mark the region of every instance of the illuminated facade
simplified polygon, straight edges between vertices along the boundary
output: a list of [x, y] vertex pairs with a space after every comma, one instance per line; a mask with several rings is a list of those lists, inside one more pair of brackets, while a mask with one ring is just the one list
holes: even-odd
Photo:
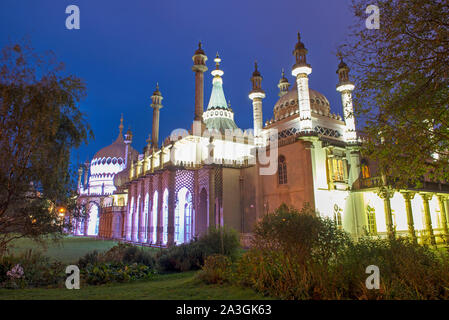
[[248, 96], [252, 102], [254, 129], [241, 131], [235, 122], [234, 113], [226, 101], [223, 86], [224, 71], [220, 69], [221, 58], [217, 54], [212, 72], [212, 91], [207, 108], [204, 112], [204, 74], [208, 69], [206, 65], [207, 57], [200, 44], [193, 57], [193, 71], [195, 75], [195, 98], [194, 121], [190, 130], [177, 129], [160, 144], [159, 139], [159, 117], [163, 98], [158, 86], [151, 97], [153, 113], [152, 134], [142, 155], [131, 147], [132, 136], [129, 131], [123, 140], [121, 122], [119, 137], [112, 145], [99, 151], [88, 166], [79, 175], [79, 202], [88, 204], [89, 218], [78, 222], [74, 233], [78, 235], [95, 235], [106, 238], [113, 238], [142, 244], [166, 246], [188, 242], [194, 237], [205, 233], [209, 227], [226, 225], [238, 230], [244, 243], [250, 235], [258, 218], [285, 203], [300, 209], [308, 202], [321, 216], [330, 218], [356, 238], [366, 234], [377, 236], [409, 236], [418, 241], [432, 244], [446, 241], [448, 234], [449, 185], [426, 183], [422, 190], [392, 190], [378, 173], [375, 164], [359, 156], [360, 140], [357, 135], [352, 103], [352, 93], [354, 86], [349, 77], [349, 68], [342, 60], [337, 71], [339, 81], [336, 89], [341, 95], [343, 117], [331, 112], [329, 101], [323, 94], [309, 88], [309, 77], [312, 73], [312, 66], [307, 63], [307, 51], [298, 33], [298, 41], [293, 52], [295, 60], [291, 73], [296, 83], [291, 86], [283, 71], [278, 85], [280, 97], [273, 109], [273, 118], [263, 124], [262, 103], [266, 95], [262, 87], [262, 76], [256, 64], [251, 80], [253, 86]]

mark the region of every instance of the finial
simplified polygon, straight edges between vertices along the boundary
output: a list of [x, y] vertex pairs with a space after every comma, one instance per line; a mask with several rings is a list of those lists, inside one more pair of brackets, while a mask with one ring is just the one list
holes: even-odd
[[230, 108], [231, 107], [231, 103], [229, 99], [228, 101], [228, 107]]
[[219, 70], [219, 67], [221, 60], [217, 51], [216, 58], [215, 57], [214, 62], [216, 62], [216, 69]]
[[154, 90], [153, 95], [154, 96], [160, 96], [161, 94], [159, 90], [159, 85], [157, 81], [155, 92]]
[[121, 116], [119, 128], [119, 134], [122, 135], [123, 127], [124, 127], [123, 124], [123, 114], [122, 112]]
[[200, 40], [198, 44], [198, 49], [202, 49], [202, 44]]
[[284, 68], [282, 68], [281, 75], [283, 79], [285, 76]]
[[257, 60], [255, 60], [255, 71], [257, 71], [257, 66], [258, 68], [257, 61]]
[[298, 42], [301, 41], [301, 38], [299, 30], [297, 34], [298, 40]]

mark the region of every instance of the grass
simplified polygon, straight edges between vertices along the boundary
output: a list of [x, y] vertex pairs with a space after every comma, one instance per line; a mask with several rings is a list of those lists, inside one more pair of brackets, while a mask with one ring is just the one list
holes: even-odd
[[29, 239], [19, 239], [13, 242], [13, 247], [10, 253], [17, 254], [23, 252], [29, 249], [40, 251], [44, 251], [44, 254], [50, 257], [51, 259], [60, 261], [64, 263], [75, 263], [82, 256], [91, 251], [96, 250], [100, 252], [108, 250], [118, 243], [116, 241], [104, 240], [98, 240], [93, 238], [77, 237], [65, 237], [62, 241], [56, 242], [50, 241], [46, 241], [43, 246]]
[[124, 300], [220, 300], [224, 299], [235, 300], [251, 300], [268, 299], [250, 289], [244, 289], [229, 285], [207, 285], [195, 278], [196, 272], [185, 272], [174, 274], [156, 276], [158, 277], [153, 280], [145, 281], [138, 281], [129, 283], [82, 287], [78, 290], [58, 289], [32, 289], [16, 290], [0, 289], [0, 300], [37, 300], [41, 299], [50, 300], [113, 300], [117, 299]]
[[[196, 271], [162, 275], [157, 275], [154, 279], [146, 281], [138, 281], [127, 283], [118, 283], [96, 286], [82, 286], [80, 290], [70, 290], [63, 288], [48, 289], [44, 288], [22, 289], [18, 290], [0, 289], [0, 300], [75, 300], [111, 300], [115, 299], [126, 300], [141, 300], [145, 299], [152, 300], [219, 300], [223, 299], [232, 300], [243, 300], [268, 299], [252, 290], [229, 285], [208, 285], [195, 278]], [[51, 258], [68, 264], [76, 262], [80, 257], [93, 250], [106, 251], [116, 244], [116, 241], [97, 240], [92, 238], [76, 237], [67, 237], [57, 244], [48, 240], [45, 244], [45, 254]], [[21, 239], [14, 242], [12, 253], [19, 253], [29, 249], [38, 250], [44, 250], [41, 246], [28, 239]], [[160, 250], [152, 248], [145, 248], [149, 250]]]

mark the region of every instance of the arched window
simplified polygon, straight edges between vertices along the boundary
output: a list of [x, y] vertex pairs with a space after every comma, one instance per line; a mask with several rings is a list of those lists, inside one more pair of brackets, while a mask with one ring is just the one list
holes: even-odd
[[130, 202], [129, 205], [128, 214], [126, 224], [126, 238], [127, 240], [131, 240], [132, 219], [134, 208], [134, 197], [132, 197]]
[[334, 206], [334, 221], [337, 227], [341, 229], [342, 227], [342, 208], [340, 208], [336, 203]]
[[278, 160], [278, 182], [281, 186], [281, 184], [286, 184], [287, 182], [287, 167], [285, 157], [281, 155]]
[[134, 221], [134, 225], [132, 233], [133, 233], [132, 235], [133, 241], [138, 241], [139, 235], [139, 221], [140, 215], [139, 217], [140, 211], [140, 207], [141, 203], [140, 194], [137, 199], [136, 207], [135, 212]]
[[157, 242], [157, 229], [158, 209], [158, 193], [159, 192], [155, 191], [153, 197], [152, 216], [152, 242], [155, 243]]
[[88, 226], [87, 235], [92, 236], [96, 236], [98, 235], [99, 221], [99, 210], [98, 205], [94, 204], [93, 203], [90, 209], [89, 214]]
[[145, 197], [144, 204], [144, 215], [143, 220], [144, 218], [143, 225], [143, 230], [144, 234], [143, 239], [144, 242], [147, 242], [148, 238], [147, 236], [148, 224], [148, 219], [149, 201], [149, 194], [147, 193]]
[[375, 209], [369, 205], [368, 205], [366, 209], [367, 219], [368, 229], [368, 233], [371, 235], [376, 235], [377, 233], [377, 229], [375, 213]]
[[185, 219], [185, 241], [187, 242], [191, 240], [193, 231], [192, 229], [193, 224], [192, 215], [192, 196], [190, 192], [187, 192], [186, 197], [186, 202], [184, 207]]
[[163, 194], [163, 220], [162, 218], [163, 224], [163, 244], [166, 244], [168, 240], [168, 189], [165, 189], [164, 193]]

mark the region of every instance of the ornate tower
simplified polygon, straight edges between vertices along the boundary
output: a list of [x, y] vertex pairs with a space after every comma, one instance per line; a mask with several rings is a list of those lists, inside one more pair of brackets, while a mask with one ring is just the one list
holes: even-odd
[[199, 42], [198, 47], [192, 59], [194, 63], [192, 69], [195, 73], [195, 110], [194, 121], [202, 121], [204, 98], [204, 72], [208, 70], [206, 65], [207, 57], [203, 51], [201, 42]]
[[354, 89], [354, 85], [349, 79], [349, 73], [350, 69], [342, 59], [338, 67], [337, 73], [339, 77], [339, 82], [337, 86], [336, 90], [341, 93], [343, 111], [346, 128], [344, 133], [344, 137], [347, 143], [357, 143], [357, 139], [355, 123], [355, 119], [353, 109], [352, 96], [352, 92]]
[[159, 88], [158, 83], [156, 87], [156, 88], [151, 97], [152, 101], [151, 107], [153, 108], [153, 113], [152, 134], [152, 145], [154, 149], [158, 149], [159, 128], [159, 111], [162, 107], [162, 106], [161, 102], [163, 98], [160, 91], [159, 92]]
[[261, 85], [262, 77], [257, 67], [257, 62], [255, 62], [255, 69], [252, 75], [251, 79], [252, 85], [252, 89], [249, 94], [249, 98], [252, 100], [253, 110], [254, 131], [254, 135], [259, 141], [261, 134], [263, 125], [262, 104], [262, 99], [266, 97], [265, 92], [262, 90]]
[[301, 41], [300, 34], [298, 31], [298, 41], [293, 52], [294, 57], [295, 55], [296, 62], [292, 69], [292, 74], [296, 79], [297, 86], [298, 90], [298, 100], [300, 120], [300, 132], [307, 132], [312, 131], [312, 122], [310, 101], [309, 94], [308, 75], [311, 74], [312, 70], [311, 66], [306, 61], [307, 50]]
[[81, 164], [78, 169], [78, 180], [77, 187], [78, 193], [80, 193], [82, 188], [82, 181], [83, 167]]
[[283, 68], [282, 71], [281, 78], [278, 84], [278, 87], [280, 91], [278, 95], [281, 97], [288, 93], [288, 92], [290, 85], [287, 78], [285, 78], [285, 73]]
[[131, 129], [127, 129], [129, 130], [126, 132], [124, 141], [126, 145], [125, 152], [125, 167], [127, 167], [131, 164], [129, 162], [130, 160], [130, 152], [129, 147], [130, 149], [130, 144], [132, 143], [132, 139], [133, 135], [132, 134]]
[[89, 188], [89, 183], [88, 181], [89, 173], [90, 164], [87, 160], [84, 164], [84, 188], [85, 190]]

